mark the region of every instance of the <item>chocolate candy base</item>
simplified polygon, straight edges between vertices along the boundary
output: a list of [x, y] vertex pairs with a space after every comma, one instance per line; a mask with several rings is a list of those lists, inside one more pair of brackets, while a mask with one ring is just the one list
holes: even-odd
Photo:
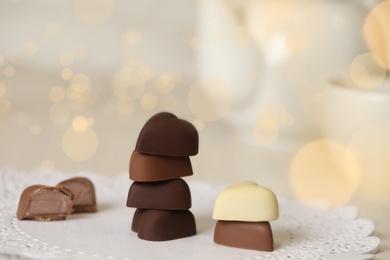
[[178, 210], [186, 210], [191, 208], [191, 195], [190, 190], [188, 184], [181, 178], [177, 179], [155, 182], [133, 182], [129, 190], [127, 202], [127, 206], [130, 207], [146, 209]]
[[73, 208], [74, 211], [71, 213], [90, 213], [97, 212], [97, 206], [95, 205], [74, 205]]
[[138, 229], [140, 220], [142, 215], [145, 210], [143, 209], [136, 209], [135, 213], [134, 214], [132, 223], [131, 230], [137, 233], [138, 233]]
[[[133, 221], [132, 229], [138, 231], [138, 237], [141, 239], [151, 241], [165, 241], [183, 238], [191, 236], [196, 235], [196, 226], [195, 219], [193, 215], [189, 210], [178, 211], [174, 211], [158, 210], [151, 209], [147, 210], [136, 212], [135, 216], [140, 218]], [[138, 221], [138, 228], [135, 226]]]
[[256, 250], [269, 252], [273, 251], [273, 239], [272, 230], [269, 222], [250, 222], [232, 221], [228, 221], [218, 220], [216, 224], [214, 235], [214, 242], [222, 245], [239, 248]]

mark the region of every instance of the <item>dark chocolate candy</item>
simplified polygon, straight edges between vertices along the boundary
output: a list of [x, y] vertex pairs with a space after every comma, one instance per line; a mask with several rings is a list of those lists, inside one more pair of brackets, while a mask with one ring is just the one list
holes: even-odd
[[28, 187], [22, 192], [19, 203], [17, 213], [17, 218], [20, 220], [25, 219], [30, 220], [45, 221], [64, 220], [72, 211], [73, 206], [72, 197], [72, 193], [68, 190], [66, 188], [54, 186], [33, 185], [33, 186]]
[[192, 213], [188, 210], [178, 211], [158, 210], [152, 209], [144, 210], [139, 221], [138, 230], [138, 236], [140, 239], [152, 241], [164, 241], [182, 238], [194, 235], [196, 235], [196, 226], [195, 219]]
[[136, 150], [142, 153], [158, 155], [175, 156], [190, 156], [198, 154], [198, 147], [199, 139], [197, 130], [192, 124], [184, 120], [178, 118], [173, 114], [166, 112], [162, 112], [155, 115], [148, 120], [142, 129], [138, 138], [136, 146]]
[[73, 196], [73, 203], [74, 213], [91, 212], [97, 212], [96, 201], [95, 191], [93, 183], [89, 179], [81, 177], [76, 177], [61, 182], [57, 185], [64, 187], [68, 189], [72, 192]]
[[273, 251], [273, 239], [272, 230], [269, 222], [252, 222], [232, 221], [228, 221], [218, 220], [215, 227], [214, 238], [215, 243], [227, 246], [248, 249], [263, 251]]
[[135, 232], [138, 232], [138, 228], [140, 220], [142, 215], [145, 210], [146, 209], [136, 209], [136, 212], [135, 210], [132, 222], [131, 230]]
[[139, 151], [134, 150], [131, 157], [130, 161], [129, 172], [129, 176], [131, 180], [142, 182], [150, 182], [173, 179], [182, 177], [187, 176], [193, 175], [192, 167], [190, 159], [188, 156], [180, 157], [165, 156], [157, 155], [144, 154], [137, 152]]
[[156, 182], [133, 182], [129, 190], [127, 204], [128, 207], [131, 207], [145, 209], [180, 210], [185, 210], [191, 208], [191, 195], [189, 187], [187, 183], [181, 178], [169, 180]]

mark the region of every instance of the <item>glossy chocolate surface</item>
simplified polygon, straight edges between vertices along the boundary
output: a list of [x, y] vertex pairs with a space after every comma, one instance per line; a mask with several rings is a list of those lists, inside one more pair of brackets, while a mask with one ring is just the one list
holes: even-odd
[[130, 179], [134, 181], [145, 182], [150, 182], [173, 179], [188, 176], [193, 175], [192, 167], [190, 159], [188, 156], [181, 157], [165, 156], [157, 155], [143, 154], [135, 150], [132, 154], [130, 161], [129, 171], [129, 175]]
[[28, 187], [22, 192], [19, 203], [17, 213], [17, 218], [20, 220], [30, 220], [45, 221], [64, 220], [71, 213], [73, 208], [72, 195], [70, 191], [65, 188], [54, 186], [33, 185], [33, 186]]
[[216, 224], [214, 235], [214, 242], [222, 245], [239, 248], [256, 250], [263, 251], [273, 251], [274, 244], [273, 243], [273, 237], [271, 227], [269, 222], [250, 222], [232, 221], [228, 221], [218, 220]]
[[89, 179], [81, 177], [76, 177], [60, 182], [58, 186], [67, 188], [73, 195], [73, 205], [74, 213], [91, 212], [97, 212], [96, 202], [96, 198], [94, 186], [92, 182]]
[[138, 228], [140, 220], [142, 215], [145, 210], [143, 209], [136, 209], [136, 212], [135, 210], [132, 222], [131, 230], [138, 233]]
[[151, 241], [164, 241], [182, 238], [192, 236], [196, 234], [196, 226], [195, 219], [193, 215], [189, 210], [177, 211], [157, 210], [151, 209], [149, 210], [144, 210], [140, 218], [138, 226], [138, 237], [141, 239]]
[[139, 152], [148, 154], [172, 156], [189, 156], [196, 155], [198, 152], [199, 139], [197, 130], [192, 124], [184, 120], [177, 118], [174, 114], [166, 112], [162, 112], [153, 116], [146, 122], [139, 135], [136, 146], [136, 150]]
[[181, 178], [169, 180], [156, 182], [133, 182], [129, 190], [127, 204], [128, 207], [131, 207], [143, 209], [151, 209], [174, 210], [185, 210], [191, 208], [191, 195], [189, 187], [187, 183]]

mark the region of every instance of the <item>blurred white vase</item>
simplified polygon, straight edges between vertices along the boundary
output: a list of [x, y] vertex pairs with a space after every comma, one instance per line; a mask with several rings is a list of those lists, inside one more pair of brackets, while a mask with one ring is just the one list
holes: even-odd
[[[317, 127], [319, 119], [312, 109], [322, 98], [320, 91], [321, 84], [327, 78], [339, 76], [357, 55], [366, 51], [361, 30], [367, 10], [356, 1], [348, 0], [343, 1], [299, 0], [255, 0], [251, 1], [212, 0], [200, 7], [198, 23], [200, 39], [200, 47], [197, 54], [197, 67], [200, 77], [214, 77], [224, 80], [230, 88], [233, 96], [233, 101], [231, 109], [225, 119], [235, 126], [246, 140], [254, 144], [265, 145], [272, 148], [285, 148], [298, 145], [319, 135]], [[237, 32], [241, 32], [241, 37], [249, 36], [249, 41], [237, 40]], [[205, 93], [216, 93], [205, 89]]]

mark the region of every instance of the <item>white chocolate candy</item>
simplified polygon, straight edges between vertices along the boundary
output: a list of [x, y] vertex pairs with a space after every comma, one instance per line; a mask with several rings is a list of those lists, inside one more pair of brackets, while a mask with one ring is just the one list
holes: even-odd
[[214, 205], [213, 218], [217, 220], [239, 221], [256, 222], [276, 220], [279, 216], [279, 212], [278, 203], [275, 194], [268, 188], [261, 186], [254, 182], [249, 181], [245, 181], [230, 186], [223, 190], [218, 196]]

